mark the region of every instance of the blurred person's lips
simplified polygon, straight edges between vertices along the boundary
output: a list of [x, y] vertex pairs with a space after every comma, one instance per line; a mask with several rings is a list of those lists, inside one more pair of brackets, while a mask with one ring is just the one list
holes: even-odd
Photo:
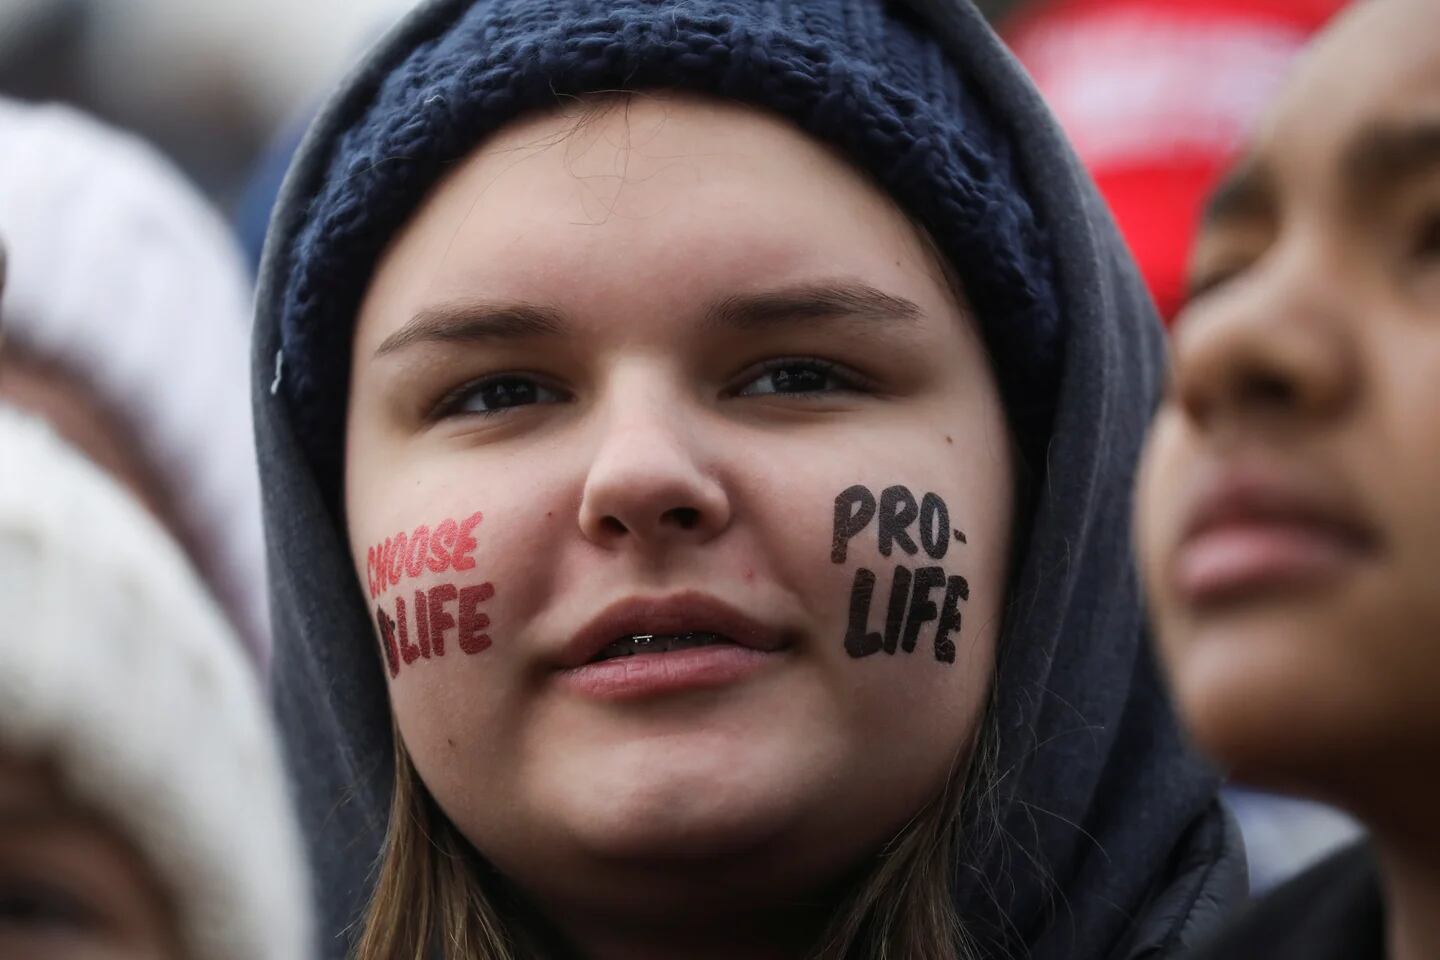
[[1185, 603], [1195, 608], [1261, 599], [1288, 593], [1301, 593], [1331, 584], [1377, 552], [1380, 541], [1374, 527], [1364, 520], [1355, 505], [1317, 471], [1303, 471], [1273, 463], [1230, 464], [1202, 478], [1192, 489], [1180, 538], [1169, 569], [1171, 584]]

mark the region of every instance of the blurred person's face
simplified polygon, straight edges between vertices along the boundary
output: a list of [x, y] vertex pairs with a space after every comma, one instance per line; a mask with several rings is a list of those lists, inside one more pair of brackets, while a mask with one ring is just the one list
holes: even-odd
[[1012, 476], [1007, 427], [982, 342], [923, 239], [888, 199], [818, 144], [762, 113], [683, 98], [640, 97], [587, 118], [545, 115], [506, 129], [458, 166], [392, 244], [374, 276], [357, 323], [348, 420], [345, 499], [355, 569], [378, 622], [394, 713], [418, 772], [451, 821], [500, 869], [579, 924], [674, 906], [772, 904], [774, 891], [826, 885], [901, 828], [965, 761], [990, 683], [1009, 543]]
[[137, 449], [133, 438], [104, 407], [93, 391], [71, 374], [54, 364], [38, 360], [28, 353], [0, 340], [0, 401], [26, 411], [44, 421], [60, 436], [133, 495], [150, 513], [173, 531], [177, 528], [165, 496], [151, 469]]
[[47, 766], [0, 753], [0, 956], [8, 960], [177, 960], [183, 955], [177, 945], [176, 925], [168, 902], [141, 859], [107, 824], [71, 800]]
[[1193, 258], [1193, 298], [1174, 329], [1174, 381], [1149, 441], [1139, 484], [1138, 535], [1160, 643], [1182, 710], [1199, 742], [1242, 777], [1354, 801], [1369, 781], [1390, 788], [1362, 771], [1389, 769], [1426, 777], [1440, 743], [1440, 293], [1440, 5], [1428, 0], [1378, 0], [1360, 7], [1305, 61], [1245, 160], [1215, 197]]

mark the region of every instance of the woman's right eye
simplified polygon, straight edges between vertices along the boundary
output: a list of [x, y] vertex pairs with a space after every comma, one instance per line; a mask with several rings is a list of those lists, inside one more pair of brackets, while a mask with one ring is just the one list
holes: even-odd
[[563, 402], [567, 397], [558, 389], [548, 386], [531, 376], [515, 374], [507, 374], [489, 377], [466, 384], [443, 397], [436, 407], [436, 418], [465, 414], [494, 415], [519, 407]]

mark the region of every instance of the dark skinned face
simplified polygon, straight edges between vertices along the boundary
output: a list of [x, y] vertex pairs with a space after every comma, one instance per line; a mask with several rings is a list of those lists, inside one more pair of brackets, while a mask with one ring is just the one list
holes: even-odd
[[1440, 6], [1426, 0], [1387, 0], [1359, 5], [1306, 59], [1245, 159], [1214, 198], [1193, 256], [1191, 301], [1174, 328], [1174, 381], [1149, 441], [1139, 488], [1139, 542], [1160, 641], [1182, 709], [1201, 744], [1241, 776], [1324, 795], [1365, 781], [1357, 772], [1401, 769], [1407, 756], [1433, 756], [1440, 743], [1440, 588], [1440, 256]]

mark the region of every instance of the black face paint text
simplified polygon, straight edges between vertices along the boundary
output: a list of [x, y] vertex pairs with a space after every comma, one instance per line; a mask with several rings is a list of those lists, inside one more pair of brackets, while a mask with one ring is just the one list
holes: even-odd
[[[935, 563], [912, 569], [897, 562], [891, 578], [882, 631], [868, 629], [877, 578], [872, 570], [857, 567], [851, 589], [845, 649], [855, 659], [878, 653], [914, 652], [925, 624], [934, 622], [933, 650], [937, 662], [954, 663], [956, 651], [952, 636], [961, 629], [962, 617], [960, 605], [969, 599], [969, 584], [962, 575], [948, 575], [943, 567]], [[951, 528], [948, 507], [936, 493], [926, 493], [919, 501], [907, 487], [895, 484], [882, 490], [878, 499], [866, 486], [857, 484], [844, 490], [835, 498], [831, 561], [837, 564], [845, 564], [850, 541], [875, 522], [878, 552], [889, 558], [897, 545], [906, 556], [915, 556], [922, 551], [930, 561], [944, 559], [952, 541], [967, 543], [964, 533]]]

